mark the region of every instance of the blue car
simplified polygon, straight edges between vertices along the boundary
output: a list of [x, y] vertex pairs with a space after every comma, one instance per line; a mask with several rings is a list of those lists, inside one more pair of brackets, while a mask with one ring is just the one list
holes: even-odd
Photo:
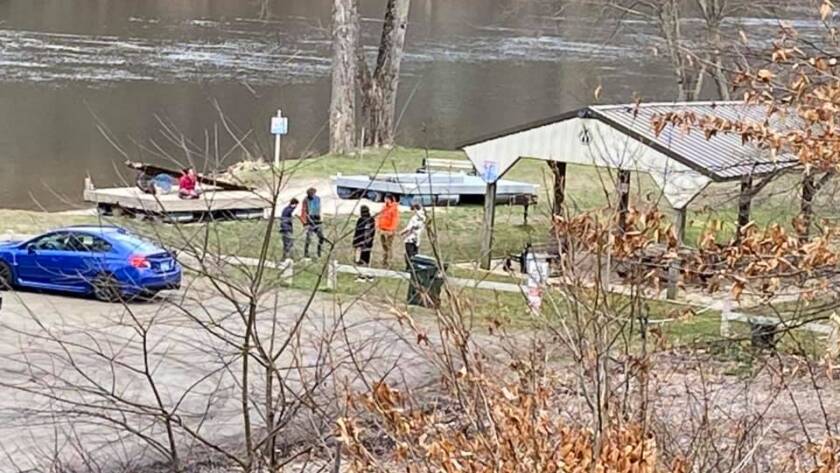
[[0, 289], [16, 287], [68, 292], [92, 295], [101, 301], [116, 301], [141, 296], [151, 296], [162, 290], [180, 288], [182, 271], [173, 254], [148, 241], [121, 228], [109, 226], [73, 226], [52, 231], [23, 242], [10, 242], [0, 243]]

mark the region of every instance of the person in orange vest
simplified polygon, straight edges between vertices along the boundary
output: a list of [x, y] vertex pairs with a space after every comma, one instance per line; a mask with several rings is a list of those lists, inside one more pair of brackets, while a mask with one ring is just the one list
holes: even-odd
[[393, 195], [389, 194], [385, 196], [385, 205], [381, 212], [378, 214], [376, 222], [377, 229], [380, 235], [380, 239], [383, 249], [383, 265], [387, 268], [390, 264], [392, 253], [393, 244], [399, 225], [400, 216], [398, 206]]

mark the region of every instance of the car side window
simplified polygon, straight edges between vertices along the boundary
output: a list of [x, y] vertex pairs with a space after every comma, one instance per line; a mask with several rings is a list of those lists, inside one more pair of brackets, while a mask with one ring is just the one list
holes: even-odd
[[49, 251], [66, 251], [68, 248], [68, 235], [64, 233], [54, 233], [52, 234], [46, 235], [34, 241], [30, 245], [30, 247], [36, 250]]
[[112, 245], [104, 239], [97, 237], [93, 237], [93, 242], [89, 247], [93, 252], [100, 253], [107, 253], [112, 251]]
[[76, 233], [71, 235], [70, 241], [70, 245], [73, 251], [85, 252], [102, 253], [110, 252], [112, 248], [111, 244], [102, 238], [87, 234], [81, 233]]

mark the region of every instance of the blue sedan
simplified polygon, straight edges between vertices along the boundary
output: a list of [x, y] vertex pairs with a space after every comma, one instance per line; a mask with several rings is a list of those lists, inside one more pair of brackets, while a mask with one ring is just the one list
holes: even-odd
[[17, 287], [67, 292], [92, 295], [101, 301], [116, 301], [137, 296], [150, 296], [162, 290], [180, 288], [182, 273], [181, 267], [172, 254], [156, 245], [119, 227], [105, 226], [73, 226], [52, 231], [23, 242], [10, 242], [0, 243], [0, 289]]

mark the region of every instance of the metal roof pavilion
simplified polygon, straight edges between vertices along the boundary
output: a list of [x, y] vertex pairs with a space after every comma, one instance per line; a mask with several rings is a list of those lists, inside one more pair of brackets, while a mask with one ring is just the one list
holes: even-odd
[[711, 182], [739, 180], [744, 177], [765, 174], [797, 165], [796, 158], [788, 155], [774, 156], [749, 144], [744, 144], [740, 136], [733, 134], [719, 134], [707, 140], [702, 132], [696, 130], [685, 132], [669, 124], [656, 136], [651, 122], [655, 115], [673, 112], [689, 112], [698, 116], [716, 116], [733, 121], [766, 122], [766, 110], [763, 106], [748, 105], [743, 102], [684, 102], [590, 106], [547, 119], [521, 126], [470, 142], [462, 147], [486, 182], [495, 182], [522, 157], [649, 173], [673, 207], [683, 209]]

